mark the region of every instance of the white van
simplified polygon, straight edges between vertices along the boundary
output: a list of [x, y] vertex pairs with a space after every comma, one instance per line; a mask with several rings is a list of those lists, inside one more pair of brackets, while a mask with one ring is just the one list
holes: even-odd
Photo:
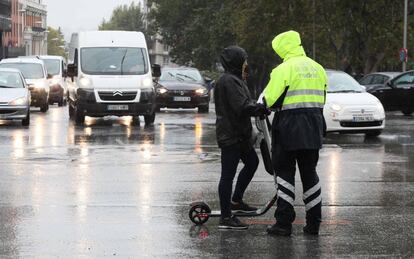
[[[74, 33], [71, 39], [67, 73], [70, 79], [67, 81], [69, 114], [78, 124], [82, 124], [86, 116], [102, 117], [107, 115], [124, 116], [133, 116], [135, 122], [139, 122], [139, 116], [143, 114], [146, 125], [153, 124], [155, 117], [155, 93], [147, 45], [143, 33], [139, 32], [113, 31], [91, 31], [87, 32]], [[159, 66], [154, 65], [154, 76], [159, 77], [161, 72]]]

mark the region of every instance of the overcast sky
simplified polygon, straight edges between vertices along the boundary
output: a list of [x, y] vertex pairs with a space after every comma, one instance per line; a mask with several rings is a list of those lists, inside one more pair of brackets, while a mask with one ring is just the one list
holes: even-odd
[[110, 17], [113, 9], [117, 6], [123, 4], [129, 4], [133, 2], [138, 2], [141, 0], [43, 0], [43, 3], [47, 5], [48, 17], [48, 26], [56, 28], [61, 27], [65, 36], [66, 40], [69, 40], [72, 32], [97, 29], [104, 17], [107, 21]]

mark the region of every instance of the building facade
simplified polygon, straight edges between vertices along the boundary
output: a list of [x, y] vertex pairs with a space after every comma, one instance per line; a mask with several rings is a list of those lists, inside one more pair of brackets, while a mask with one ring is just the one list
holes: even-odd
[[6, 54], [6, 48], [4, 43], [3, 45], [3, 40], [5, 36], [5, 34], [11, 32], [12, 27], [11, 24], [11, 0], [0, 0], [0, 61]]
[[11, 0], [11, 31], [4, 34], [3, 41], [3, 45], [6, 49], [7, 57], [11, 57], [29, 55], [47, 55], [47, 14], [46, 5], [42, 4], [42, 0]]
[[[163, 43], [163, 39], [161, 35], [157, 33], [157, 35], [151, 37], [150, 43], [148, 47], [149, 47], [149, 51], [150, 59], [152, 64], [158, 64], [164, 67], [171, 67], [178, 66], [171, 61], [170, 52], [170, 47], [167, 45]], [[143, 10], [145, 22], [146, 26], [148, 26], [148, 15], [151, 9], [152, 8], [156, 8], [155, 6], [149, 7], [147, 3], [147, 0], [143, 0]]]

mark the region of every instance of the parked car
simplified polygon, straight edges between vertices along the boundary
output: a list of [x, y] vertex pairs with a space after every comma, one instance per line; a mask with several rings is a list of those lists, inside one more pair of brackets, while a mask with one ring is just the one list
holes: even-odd
[[49, 99], [49, 104], [58, 103], [59, 106], [63, 106], [66, 105], [67, 99], [66, 75], [66, 62], [64, 58], [60, 56], [39, 56], [44, 62], [46, 66], [47, 72], [50, 78], [48, 79], [50, 88]]
[[156, 98], [157, 108], [198, 108], [198, 113], [209, 113], [209, 108], [210, 96], [207, 83], [198, 70], [194, 68], [181, 67], [179, 68], [165, 68], [163, 69], [157, 85], [156, 86]]
[[155, 117], [155, 92], [152, 76], [159, 77], [160, 71], [159, 66], [153, 66], [153, 71], [151, 71], [150, 61], [146, 41], [143, 33], [139, 32], [113, 31], [89, 31], [72, 34], [70, 46], [68, 68], [68, 97], [69, 115], [78, 124], [82, 124], [87, 116], [101, 117], [110, 115], [119, 116], [133, 116], [133, 123], [139, 122], [139, 116], [143, 114], [146, 126], [154, 123]]
[[409, 116], [413, 113], [414, 109], [414, 71], [409, 71], [404, 73], [387, 73], [387, 75], [390, 75], [386, 81], [382, 81], [378, 84], [366, 85], [368, 92], [376, 96], [380, 100], [384, 107], [385, 111], [402, 111], [403, 115]]
[[12, 58], [10, 59], [4, 59], [0, 61], [0, 68], [12, 68], [20, 70], [23, 75], [31, 93], [31, 105], [36, 107], [40, 107], [41, 112], [47, 112], [49, 108], [49, 85], [47, 71], [45, 65], [43, 61], [37, 58]]
[[354, 78], [342, 71], [327, 70], [328, 82], [328, 86], [324, 115], [326, 122], [328, 132], [353, 133], [365, 133], [369, 136], [376, 136], [380, 135], [385, 126], [385, 114], [384, 109], [380, 101], [376, 97], [365, 91], [364, 87], [359, 84]]
[[379, 72], [375, 73], [367, 74], [357, 81], [365, 87], [368, 92], [377, 88], [380, 87], [384, 86], [384, 84], [395, 77], [401, 73], [399, 72]]
[[15, 69], [0, 68], [0, 120], [22, 120], [22, 125], [27, 127], [30, 123], [30, 92], [22, 74], [19, 70]]

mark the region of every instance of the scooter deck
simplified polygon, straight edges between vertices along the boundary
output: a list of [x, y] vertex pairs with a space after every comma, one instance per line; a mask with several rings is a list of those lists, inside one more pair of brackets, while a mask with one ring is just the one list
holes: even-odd
[[[275, 203], [276, 203], [277, 199], [278, 196], [276, 194], [264, 207], [260, 208], [255, 211], [251, 212], [245, 212], [239, 211], [233, 212], [233, 216], [234, 215], [238, 217], [254, 217], [263, 215], [268, 212]], [[221, 215], [221, 211], [219, 210], [215, 210], [208, 213], [210, 217], [220, 217]]]

